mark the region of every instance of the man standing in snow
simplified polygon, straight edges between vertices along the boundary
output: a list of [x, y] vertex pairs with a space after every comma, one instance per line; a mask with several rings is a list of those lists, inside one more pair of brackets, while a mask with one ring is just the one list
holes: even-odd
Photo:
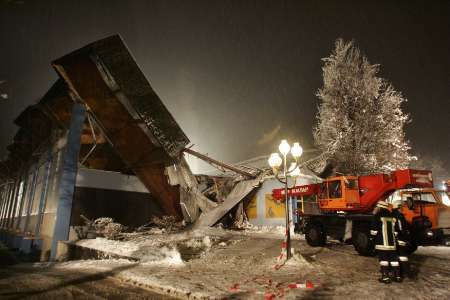
[[410, 241], [409, 237], [408, 225], [404, 216], [401, 211], [402, 204], [401, 200], [393, 202], [393, 210], [392, 212], [394, 217], [396, 218], [398, 231], [397, 240], [397, 251], [400, 265], [401, 275], [403, 277], [409, 273], [408, 245]]
[[381, 278], [380, 276], [379, 281], [386, 284], [391, 283], [390, 273], [392, 273], [394, 280], [398, 282], [402, 281], [397, 253], [396, 250], [396, 235], [397, 229], [396, 220], [389, 208], [389, 204], [383, 201], [379, 201], [374, 211], [375, 214], [370, 233], [374, 237], [375, 243], [375, 248], [379, 259]]

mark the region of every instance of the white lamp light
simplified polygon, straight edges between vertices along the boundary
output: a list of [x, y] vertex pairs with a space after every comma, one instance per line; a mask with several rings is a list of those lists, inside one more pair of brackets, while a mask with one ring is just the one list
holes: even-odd
[[282, 140], [279, 146], [279, 149], [280, 153], [284, 155], [285, 156], [289, 153], [290, 149], [290, 145], [288, 144], [287, 140]]
[[278, 153], [272, 153], [269, 158], [268, 161], [269, 165], [273, 168], [277, 168], [281, 166], [282, 162], [282, 159]]
[[294, 143], [291, 149], [291, 153], [295, 159], [296, 158], [297, 158], [301, 156], [303, 152], [303, 150], [301, 146], [300, 146], [298, 142], [297, 142], [295, 143]]

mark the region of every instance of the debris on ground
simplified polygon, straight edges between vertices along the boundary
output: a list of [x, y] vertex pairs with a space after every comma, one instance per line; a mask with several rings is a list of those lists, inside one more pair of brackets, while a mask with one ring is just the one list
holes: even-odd
[[175, 232], [182, 230], [185, 226], [185, 224], [183, 221], [179, 221], [175, 216], [164, 216], [160, 217], [154, 216], [149, 224], [163, 230], [168, 233]]
[[79, 216], [84, 220], [85, 224], [84, 226], [75, 226], [74, 229], [77, 235], [78, 239], [93, 239], [97, 237], [104, 237], [111, 240], [119, 240], [123, 238], [122, 234], [128, 230], [128, 227], [116, 222], [112, 218], [106, 217], [97, 218], [93, 221], [82, 215]]
[[127, 227], [119, 223], [114, 222], [113, 218], [109, 218], [103, 217], [104, 218], [99, 218], [94, 221], [94, 226], [96, 230], [97, 236], [102, 236], [108, 239], [112, 240], [116, 240], [121, 239], [121, 234], [127, 230]]
[[115, 275], [123, 280], [137, 283], [170, 295], [188, 299], [297, 299], [304, 298], [349, 299], [363, 298], [368, 299], [395, 298], [431, 299], [448, 299], [448, 269], [450, 265], [450, 247], [420, 247], [411, 257], [412, 269], [416, 271], [417, 277], [413, 279], [407, 279], [400, 285], [393, 285], [381, 288], [377, 282], [378, 270], [378, 260], [374, 257], [366, 257], [356, 254], [351, 245], [330, 242], [326, 247], [316, 248], [308, 246], [304, 240], [299, 238], [293, 239], [294, 256], [277, 269], [273, 268], [279, 254], [283, 236], [275, 232], [271, 233], [265, 228], [253, 228], [254, 232], [232, 231], [216, 228], [200, 231], [188, 231], [172, 234], [155, 234], [150, 238], [145, 235], [138, 236], [126, 233], [132, 237], [130, 241], [113, 241], [100, 238], [93, 240], [86, 240], [86, 246], [92, 246], [95, 242], [97, 248], [119, 251], [127, 249], [128, 253], [140, 257], [139, 263], [113, 260], [97, 261], [74, 261], [61, 264], [64, 269], [87, 269], [116, 270]]

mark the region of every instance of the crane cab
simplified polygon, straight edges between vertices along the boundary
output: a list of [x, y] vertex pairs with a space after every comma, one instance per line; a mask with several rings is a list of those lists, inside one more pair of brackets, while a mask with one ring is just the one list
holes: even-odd
[[354, 176], [339, 176], [328, 178], [319, 184], [318, 201], [320, 209], [325, 210], [333, 210], [331, 211], [341, 210], [345, 211], [350, 210], [355, 210], [360, 208], [360, 199], [358, 181], [358, 177]]

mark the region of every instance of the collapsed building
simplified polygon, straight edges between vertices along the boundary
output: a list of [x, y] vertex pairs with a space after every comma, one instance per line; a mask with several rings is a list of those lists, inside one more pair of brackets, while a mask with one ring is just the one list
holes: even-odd
[[[281, 185], [262, 168], [231, 166], [202, 155], [189, 148], [190, 141], [148, 82], [120, 37], [116, 35], [95, 42], [53, 61], [52, 65], [58, 75], [58, 79], [44, 96], [37, 103], [26, 108], [14, 121], [19, 128], [10, 146], [8, 158], [0, 164], [1, 185], [0, 190], [0, 238], [10, 246], [26, 253], [37, 250], [41, 260], [52, 260], [57, 256], [58, 242], [70, 239], [74, 227], [83, 224], [83, 216], [92, 219], [107, 216], [127, 226], [136, 227], [145, 223], [153, 216], [171, 215], [197, 226], [213, 226], [231, 214], [244, 215], [244, 201], [250, 223], [259, 224], [284, 224], [284, 207], [268, 209], [272, 189]], [[192, 173], [184, 157], [186, 152], [230, 172], [236, 176], [200, 176]]]

